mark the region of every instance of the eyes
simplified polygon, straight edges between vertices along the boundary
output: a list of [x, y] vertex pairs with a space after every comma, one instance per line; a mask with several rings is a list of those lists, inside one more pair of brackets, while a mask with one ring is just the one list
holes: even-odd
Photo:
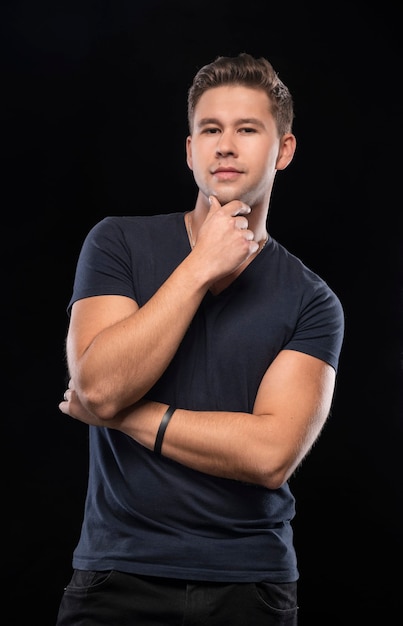
[[[218, 134], [222, 132], [221, 128], [217, 127], [205, 127], [205, 128], [201, 130], [201, 134], [207, 134], [207, 135], [211, 134], [213, 135]], [[257, 129], [253, 127], [245, 126], [238, 128], [236, 132], [239, 134], [250, 134], [257, 133]]]

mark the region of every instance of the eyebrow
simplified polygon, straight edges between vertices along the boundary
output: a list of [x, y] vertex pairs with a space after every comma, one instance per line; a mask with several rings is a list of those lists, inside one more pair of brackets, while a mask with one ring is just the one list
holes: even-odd
[[[264, 125], [260, 119], [251, 117], [252, 118], [241, 118], [235, 121], [236, 125], [248, 124], [252, 124], [256, 125], [260, 127], [264, 127]], [[201, 118], [197, 124], [199, 128], [209, 124], [213, 124], [220, 125], [221, 123], [219, 119], [213, 117], [211, 118], [207, 117], [205, 118]]]

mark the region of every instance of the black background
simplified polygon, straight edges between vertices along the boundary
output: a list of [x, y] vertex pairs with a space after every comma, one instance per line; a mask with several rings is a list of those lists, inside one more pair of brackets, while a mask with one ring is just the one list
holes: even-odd
[[53, 626], [61, 594], [71, 572], [71, 554], [79, 535], [87, 471], [87, 429], [58, 412], [65, 385], [64, 340], [67, 327], [66, 305], [70, 295], [78, 252], [89, 228], [106, 215], [155, 213], [191, 209], [197, 192], [185, 162], [186, 94], [195, 71], [218, 55], [245, 51], [269, 58], [295, 97], [297, 150], [293, 163], [277, 176], [269, 219], [269, 232], [326, 279], [344, 303], [346, 330], [333, 411], [319, 441], [291, 481], [297, 500], [297, 514], [294, 524], [300, 571], [300, 623], [328, 625], [397, 624], [401, 609], [402, 526], [401, 281], [401, 198], [397, 191], [401, 167], [401, 121], [400, 12], [397, 2], [383, 2], [371, 8], [360, 2], [317, 3], [200, 1], [16, 1], [2, 4], [2, 141], [3, 367], [2, 415], [5, 426], [3, 453], [3, 540], [5, 545], [3, 613], [9, 611], [8, 626], [36, 623]]

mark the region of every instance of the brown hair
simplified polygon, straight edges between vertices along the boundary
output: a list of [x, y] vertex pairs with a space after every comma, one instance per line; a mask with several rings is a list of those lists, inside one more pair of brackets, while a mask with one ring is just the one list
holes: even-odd
[[219, 56], [212, 62], [202, 67], [195, 75], [191, 86], [188, 92], [188, 121], [190, 134], [192, 132], [195, 107], [204, 92], [212, 88], [232, 84], [245, 86], [265, 91], [271, 104], [271, 112], [274, 118], [279, 136], [292, 131], [292, 125], [294, 116], [292, 96], [288, 88], [279, 78], [271, 63], [266, 58], [256, 58], [246, 53], [241, 53], [235, 57]]

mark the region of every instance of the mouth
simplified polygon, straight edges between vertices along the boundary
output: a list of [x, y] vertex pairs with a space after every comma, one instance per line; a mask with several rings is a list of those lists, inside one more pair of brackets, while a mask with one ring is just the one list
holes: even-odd
[[213, 176], [219, 180], [233, 180], [238, 177], [243, 173], [241, 172], [235, 168], [227, 167], [220, 167], [213, 171]]

